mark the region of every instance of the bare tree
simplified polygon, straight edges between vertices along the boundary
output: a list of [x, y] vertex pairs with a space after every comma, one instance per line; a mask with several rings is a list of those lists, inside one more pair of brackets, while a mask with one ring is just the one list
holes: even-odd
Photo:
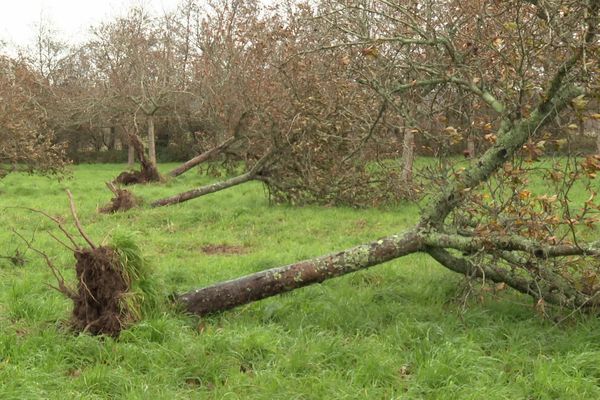
[[0, 121], [0, 177], [5, 176], [10, 171], [23, 167], [30, 171], [59, 172], [64, 166], [64, 146], [56, 142], [53, 131], [49, 128], [46, 109], [39, 99], [46, 97], [43, 93], [46, 89], [42, 84], [42, 78], [34, 72], [30, 70], [25, 62], [0, 56]]
[[139, 112], [144, 117], [147, 131], [148, 155], [151, 163], [156, 164], [155, 133], [157, 113], [171, 101], [170, 97], [178, 88], [178, 79], [174, 71], [172, 41], [168, 31], [161, 25], [160, 20], [149, 15], [145, 9], [139, 7], [130, 9], [127, 15], [112, 22], [103, 24], [94, 29], [95, 37], [89, 45], [94, 58], [94, 63], [105, 88], [107, 101], [111, 101], [113, 108], [118, 108], [121, 113], [125, 112], [135, 118]]

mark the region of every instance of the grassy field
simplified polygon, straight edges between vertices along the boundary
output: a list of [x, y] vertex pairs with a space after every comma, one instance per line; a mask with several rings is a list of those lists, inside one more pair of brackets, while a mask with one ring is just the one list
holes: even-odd
[[[459, 300], [462, 278], [442, 268], [425, 255], [416, 255], [201, 320], [176, 313], [168, 303], [116, 339], [76, 335], [63, 328], [70, 311], [70, 303], [46, 285], [53, 279], [42, 259], [29, 249], [24, 266], [14, 266], [6, 259], [0, 259], [0, 399], [483, 399], [600, 399], [600, 320], [582, 316], [559, 326], [536, 315], [530, 299], [507, 291], [473, 296], [466, 306]], [[75, 167], [72, 178], [59, 182], [45, 178], [14, 174], [0, 181], [0, 256], [27, 249], [10, 231], [16, 229], [29, 239], [35, 231], [34, 245], [48, 254], [66, 276], [73, 279], [74, 256], [44, 232], [55, 226], [40, 215], [9, 206], [34, 207], [71, 222], [64, 187], [73, 191], [81, 219], [91, 237], [98, 243], [119, 232], [136, 232], [136, 239], [153, 266], [155, 277], [165, 298], [173, 293], [333, 251], [403, 230], [417, 219], [418, 207], [408, 204], [393, 210], [358, 210], [345, 208], [270, 206], [261, 184], [248, 184], [173, 207], [158, 209], [143, 208], [116, 215], [100, 215], [96, 210], [111, 197], [103, 182], [117, 175], [122, 165], [89, 165]], [[192, 172], [173, 182], [134, 188], [134, 192], [149, 201], [215, 180]], [[164, 172], [173, 165], [161, 165]]]

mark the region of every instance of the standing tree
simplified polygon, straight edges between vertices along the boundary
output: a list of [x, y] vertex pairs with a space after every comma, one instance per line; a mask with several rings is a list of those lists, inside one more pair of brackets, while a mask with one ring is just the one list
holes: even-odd
[[[145, 122], [147, 132], [148, 158], [152, 165], [156, 165], [156, 142], [155, 127], [158, 114], [174, 101], [172, 97], [179, 90], [181, 81], [175, 65], [173, 37], [165, 24], [168, 19], [161, 20], [151, 16], [141, 7], [131, 8], [127, 15], [109, 23], [102, 24], [94, 29], [94, 38], [88, 45], [93, 58], [94, 66], [98, 70], [97, 79], [104, 89], [103, 101], [98, 104], [110, 107], [118, 116], [128, 115], [131, 119], [128, 124], [137, 125], [141, 122]], [[135, 149], [134, 143], [130, 143], [130, 148]], [[141, 115], [142, 121], [138, 120]]]
[[48, 127], [48, 116], [43, 104], [38, 99], [46, 97], [42, 94], [46, 90], [44, 79], [29, 69], [26, 63], [0, 55], [0, 178], [5, 176], [9, 172], [22, 167], [29, 171], [35, 171], [55, 173], [61, 170], [64, 165], [64, 146], [56, 142], [53, 131]]

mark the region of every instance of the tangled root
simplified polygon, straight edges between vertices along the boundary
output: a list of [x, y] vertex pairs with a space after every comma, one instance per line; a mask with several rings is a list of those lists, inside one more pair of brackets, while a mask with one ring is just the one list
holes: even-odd
[[135, 207], [139, 204], [139, 200], [129, 191], [125, 189], [119, 189], [114, 186], [115, 185], [107, 181], [107, 185], [114, 195], [110, 202], [104, 206], [100, 208], [99, 212], [107, 214], [122, 211], [126, 211]]
[[132, 318], [124, 300], [130, 288], [130, 283], [123, 269], [117, 253], [109, 247], [98, 247], [94, 249], [78, 249], [74, 254], [77, 261], [76, 266], [76, 273], [78, 285], [76, 290], [71, 295], [74, 305], [72, 316], [72, 325], [77, 331], [86, 332], [96, 335], [103, 334], [116, 337]]

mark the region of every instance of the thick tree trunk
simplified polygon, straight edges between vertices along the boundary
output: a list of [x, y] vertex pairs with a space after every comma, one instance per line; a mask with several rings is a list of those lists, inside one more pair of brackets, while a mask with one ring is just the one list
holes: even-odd
[[253, 180], [257, 180], [258, 178], [253, 172], [249, 172], [242, 175], [237, 176], [228, 180], [205, 186], [155, 201], [150, 205], [153, 207], [158, 207], [176, 204], [219, 191]]
[[[443, 226], [448, 216], [464, 199], [467, 193], [489, 179], [502, 165], [513, 157], [519, 149], [549, 121], [569, 104], [575, 97], [584, 94], [584, 90], [565, 81], [567, 76], [580, 61], [584, 50], [576, 50], [574, 55], [560, 67], [548, 86], [539, 105], [526, 118], [511, 120], [506, 117], [505, 107], [490, 94], [477, 88], [480, 97], [504, 118], [497, 135], [497, 142], [475, 162], [448, 181], [446, 186], [435, 195], [428, 207], [423, 210], [420, 221], [413, 229], [402, 235], [396, 235], [330, 255], [257, 273], [235, 280], [192, 291], [178, 297], [179, 302], [183, 304], [189, 312], [201, 315], [223, 310], [359, 270], [419, 251], [426, 251], [448, 269], [462, 273], [478, 271], [469, 258], [454, 255], [445, 249], [451, 249], [469, 252], [483, 250], [510, 262], [514, 260], [525, 268], [529, 268], [525, 274], [508, 268], [484, 266], [479, 272], [487, 277], [490, 272], [493, 280], [504, 282], [515, 289], [539, 299], [578, 308], [588, 306], [597, 306], [596, 292], [589, 295], [576, 290], [572, 282], [553, 269], [542, 267], [536, 272], [535, 257], [544, 260], [552, 256], [579, 255], [600, 255], [600, 243], [590, 244], [560, 244], [555, 246], [530, 242], [526, 237], [475, 237], [471, 235], [447, 234]], [[595, 37], [595, 26], [591, 23], [585, 38], [586, 43], [592, 43]], [[598, 13], [599, 3], [595, 2], [589, 7], [595, 19]], [[520, 253], [527, 253], [531, 266], [523, 262]]]
[[600, 130], [596, 132], [596, 140], [597, 150], [597, 154], [600, 155]]
[[155, 132], [154, 115], [149, 115], [148, 118], [148, 152], [149, 160], [152, 165], [156, 165], [156, 160], [155, 137]]
[[135, 163], [135, 148], [131, 142], [129, 140], [128, 145], [128, 159], [127, 164], [130, 169], [134, 167]]
[[[491, 239], [487, 237], [466, 237], [428, 232], [416, 227], [404, 234], [391, 236], [339, 252], [260, 272], [185, 293], [178, 297], [178, 301], [183, 304], [188, 312], [199, 315], [204, 315], [238, 306], [357, 271], [417, 252], [425, 252], [452, 271], [471, 276], [485, 278], [494, 282], [503, 282], [525, 294], [544, 299], [549, 303], [578, 308], [598, 306], [600, 300], [591, 295], [580, 293], [561, 276], [552, 271], [544, 271], [544, 279], [530, 279], [494, 264], [474, 265], [466, 259], [456, 257], [444, 249], [449, 248], [469, 253], [478, 251], [486, 246], [492, 251], [517, 251], [532, 257], [530, 260], [545, 260], [550, 257], [585, 255], [594, 256], [600, 255], [600, 241], [583, 245], [550, 245], [536, 242], [516, 236], [504, 236]], [[497, 244], [490, 249], [491, 243]]]
[[364, 269], [390, 260], [399, 257], [407, 255], [421, 250], [423, 246], [419, 236], [416, 231], [410, 231], [401, 236], [391, 236], [337, 253], [268, 270], [186, 293], [178, 297], [178, 301], [183, 304], [188, 312], [198, 315], [204, 315], [227, 309], [323, 281], [327, 279]]
[[201, 154], [187, 161], [180, 166], [174, 169], [167, 174], [173, 177], [176, 177], [186, 172], [192, 168], [198, 165], [224, 150], [236, 140], [236, 137], [232, 137], [217, 146], [212, 148]]
[[[515, 154], [529, 138], [531, 133], [537, 130], [556, 113], [563, 109], [571, 100], [583, 91], [573, 86], [562, 87], [558, 85], [547, 99], [526, 119], [515, 121], [505, 121], [499, 131], [497, 143], [493, 146], [459, 176], [453, 179], [434, 199], [428, 208], [424, 210], [420, 221], [413, 229], [404, 234], [389, 237], [337, 253], [261, 272], [234, 280], [195, 290], [179, 296], [178, 300], [191, 313], [202, 315], [227, 309], [359, 270], [419, 251], [426, 251], [447, 268], [454, 271], [464, 273], [472, 272], [476, 268], [466, 259], [453, 256], [444, 249], [468, 250], [481, 248], [482, 242], [503, 244], [496, 250], [501, 252], [526, 251], [536, 257], [550, 257], [553, 251], [558, 251], [557, 255], [572, 254], [594, 254], [600, 251], [597, 245], [590, 247], [571, 246], [566, 249], [562, 246], [531, 246], [523, 241], [483, 238], [466, 238], [459, 235], [452, 236], [436, 234], [448, 215], [463, 199], [465, 188], [475, 188], [490, 177], [496, 170]], [[494, 281], [503, 282], [517, 290], [550, 301], [560, 301], [571, 296], [574, 289], [566, 286], [563, 278], [549, 272], [545, 275], [551, 283], [545, 290], [534, 292], [532, 288], [540, 286], [535, 277], [525, 278], [507, 269], [486, 267]], [[596, 305], [589, 296], [580, 296], [566, 305], [574, 307]], [[554, 292], [557, 288], [564, 288], [559, 295]]]
[[402, 181], [406, 183], [411, 183], [413, 175], [414, 155], [414, 133], [412, 129], [405, 129], [403, 141], [402, 161], [403, 165], [402, 174]]

